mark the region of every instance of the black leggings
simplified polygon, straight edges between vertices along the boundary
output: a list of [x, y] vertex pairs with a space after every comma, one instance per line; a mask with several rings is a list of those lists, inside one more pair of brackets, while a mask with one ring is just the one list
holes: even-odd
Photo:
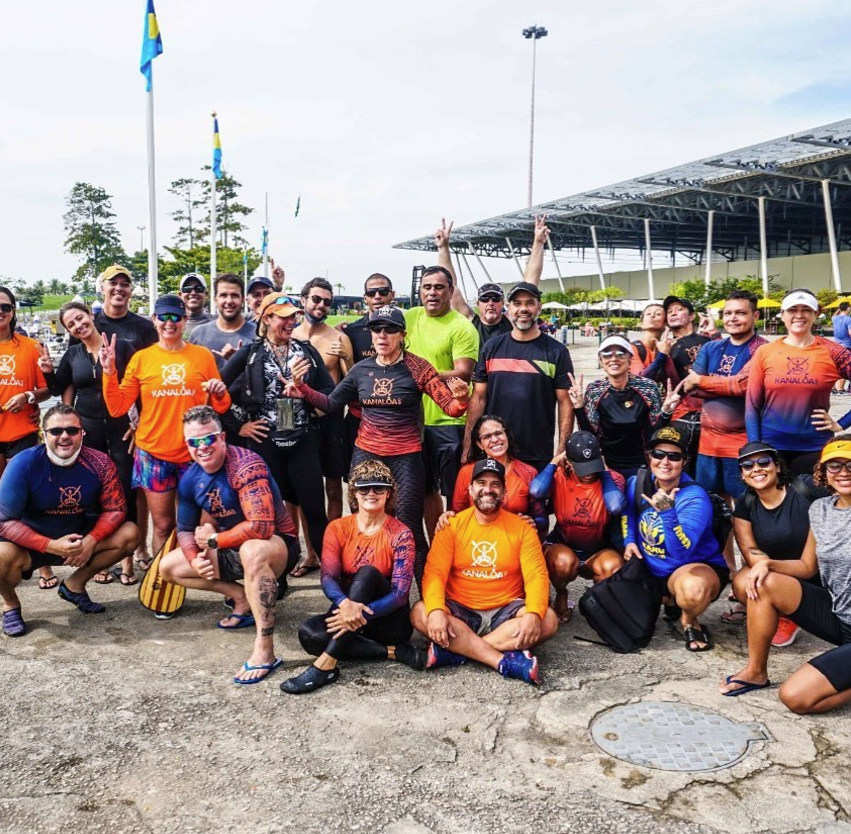
[[780, 457], [783, 459], [787, 467], [793, 475], [808, 475], [812, 476], [814, 468], [819, 461], [822, 452], [805, 452], [786, 450], [779, 450]]
[[322, 552], [324, 534], [328, 523], [325, 507], [325, 496], [318, 443], [318, 432], [312, 427], [294, 446], [279, 447], [269, 438], [258, 444], [250, 441], [249, 448], [259, 454], [267, 464], [284, 500], [301, 507], [307, 524], [306, 536], [317, 554]]
[[127, 504], [127, 520], [135, 523], [137, 519], [136, 502], [136, 493], [131, 487], [133, 456], [128, 450], [129, 441], [122, 439], [129, 429], [129, 419], [125, 416], [117, 418], [94, 419], [81, 415], [80, 419], [85, 432], [84, 445], [108, 455], [116, 466]]
[[365, 460], [379, 460], [389, 467], [398, 487], [396, 499], [395, 517], [411, 530], [414, 538], [415, 550], [414, 575], [419, 587], [421, 583], [428, 549], [423, 524], [425, 481], [425, 471], [421, 452], [398, 455], [377, 456], [356, 446], [352, 456], [352, 467]]
[[[332, 606], [327, 614], [314, 616], [305, 621], [299, 629], [298, 636], [301, 645], [308, 654], [319, 656], [324, 652], [335, 659], [381, 660], [387, 658], [387, 646], [395, 646], [409, 639], [413, 631], [410, 621], [410, 607], [406, 604], [383, 617], [376, 617], [356, 632], [348, 632], [337, 638], [332, 638], [327, 630], [325, 620], [336, 606]], [[347, 595], [350, 600], [367, 604], [386, 595], [390, 590], [390, 582], [373, 565], [365, 565], [356, 571]]]

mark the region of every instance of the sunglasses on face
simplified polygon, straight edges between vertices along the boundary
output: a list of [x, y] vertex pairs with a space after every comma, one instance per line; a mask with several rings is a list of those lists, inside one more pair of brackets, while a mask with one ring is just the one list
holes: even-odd
[[750, 472], [757, 466], [762, 469], [766, 468], [771, 464], [775, 463], [775, 459], [771, 456], [765, 456], [754, 459], [742, 461], [739, 465], [744, 472]]
[[355, 492], [359, 495], [365, 496], [371, 493], [378, 495], [384, 495], [389, 490], [389, 486], [379, 485], [373, 485], [369, 486], [361, 486], [355, 487]]
[[390, 324], [378, 324], [370, 328], [373, 333], [378, 333], [397, 334], [401, 332], [401, 328], [399, 326]]
[[60, 427], [53, 427], [45, 429], [45, 432], [53, 437], [58, 438], [64, 433], [68, 434], [69, 437], [76, 437], [82, 432], [82, 428], [77, 426], [62, 426]]
[[295, 306], [299, 306], [291, 297], [287, 296], [280, 296], [268, 303], [268, 306], [280, 305], [285, 304], [289, 304]]
[[178, 323], [183, 320], [184, 316], [174, 313], [164, 313], [162, 314], [157, 314], [157, 318], [159, 322], [164, 323]]
[[205, 291], [204, 287], [197, 285], [190, 286], [184, 287], [183, 292], [186, 294], [203, 294]]
[[310, 299], [313, 304], [318, 305], [330, 306], [332, 303], [332, 299], [318, 296], [314, 295], [310, 295]]
[[626, 351], [622, 349], [609, 349], [611, 350], [606, 350], [599, 353], [600, 358], [604, 359], [619, 358], [623, 358], [628, 355]]
[[666, 458], [672, 462], [680, 462], [684, 460], [685, 456], [684, 452], [670, 452], [657, 449], [653, 449], [650, 453], [651, 458], [658, 461], [662, 461]]
[[211, 434], [199, 437], [190, 438], [186, 438], [186, 442], [190, 448], [196, 449], [207, 446], [211, 446], [215, 443], [219, 436], [219, 433], [211, 433]]
[[382, 287], [378, 288], [373, 288], [365, 290], [365, 296], [372, 298], [379, 296], [383, 298], [389, 295], [393, 291], [388, 287]]
[[479, 298], [479, 302], [498, 302], [503, 300], [502, 296], [495, 294], [485, 294]]
[[7, 303], [0, 303], [0, 313], [6, 314], [11, 313], [14, 309], [14, 305]]
[[847, 460], [843, 461], [839, 460], [828, 461], [825, 465], [826, 470], [832, 474], [839, 474], [844, 469], [851, 474], [851, 460]]

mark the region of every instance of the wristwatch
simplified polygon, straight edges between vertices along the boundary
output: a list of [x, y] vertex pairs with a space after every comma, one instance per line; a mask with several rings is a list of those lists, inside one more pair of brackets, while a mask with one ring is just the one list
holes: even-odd
[[217, 549], [218, 545], [217, 544], [217, 533], [207, 538], [207, 549]]
[[31, 391], [24, 392], [28, 404], [35, 404], [36, 400], [35, 392]]

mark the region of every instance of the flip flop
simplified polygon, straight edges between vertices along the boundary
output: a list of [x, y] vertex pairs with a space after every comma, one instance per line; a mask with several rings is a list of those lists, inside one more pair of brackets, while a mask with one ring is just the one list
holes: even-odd
[[[709, 630], [706, 626], [698, 627], [690, 626], [685, 628], [683, 633], [686, 650], [693, 653], [703, 652], [711, 650], [713, 647], [710, 636]], [[689, 644], [693, 642], [700, 643], [705, 643], [706, 645], [702, 647], [691, 648]]]
[[266, 674], [256, 678], [244, 680], [237, 677], [232, 678], [234, 683], [240, 685], [249, 685], [256, 684], [264, 680], [283, 664], [283, 660], [276, 657], [273, 662], [267, 664], [253, 665], [249, 665], [247, 661], [243, 663], [243, 671], [265, 670]]
[[139, 580], [135, 573], [131, 574], [121, 572], [118, 576], [120, 583], [124, 586], [132, 586], [138, 583]]
[[[730, 607], [728, 611], [720, 615], [720, 620], [728, 624], [739, 624], [747, 619], [747, 610], [738, 603]], [[737, 609], [736, 605], [741, 607]]]
[[225, 630], [235, 630], [248, 627], [251, 627], [255, 625], [255, 619], [252, 613], [250, 611], [244, 614], [233, 613], [222, 619], [236, 619], [238, 623], [232, 626], [222, 625], [221, 621], [217, 622], [217, 628]]
[[59, 583], [59, 579], [55, 574], [49, 577], [39, 576], [38, 583], [38, 588], [42, 590], [49, 590], [55, 588]]
[[143, 558], [135, 560], [135, 566], [144, 572], [148, 571], [154, 560], [152, 556], [151, 558]]
[[767, 688], [771, 686], [771, 681], [769, 680], [761, 684], [734, 678], [731, 675], [726, 677], [725, 682], [728, 684], [735, 684], [741, 686], [738, 689], [724, 692], [720, 694], [729, 697], [734, 697], [758, 690]]
[[14, 608], [2, 612], [2, 629], [5, 634], [10, 637], [18, 637], [23, 635], [26, 630], [26, 625], [22, 617], [21, 608]]
[[289, 575], [294, 578], [300, 578], [305, 576], [320, 569], [320, 564], [308, 565], [301, 564], [296, 566], [290, 573]]
[[93, 577], [93, 581], [98, 584], [112, 584], [114, 581], [114, 576], [108, 571], [101, 571]]

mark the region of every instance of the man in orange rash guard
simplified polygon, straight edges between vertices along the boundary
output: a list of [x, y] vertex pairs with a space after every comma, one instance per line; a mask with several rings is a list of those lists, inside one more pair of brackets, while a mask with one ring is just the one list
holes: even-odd
[[542, 550], [535, 531], [519, 517], [502, 509], [505, 490], [505, 469], [498, 461], [486, 457], [474, 466], [470, 492], [473, 506], [450, 519], [448, 525], [434, 536], [423, 576], [422, 599], [412, 610], [411, 621], [415, 628], [431, 640], [426, 667], [461, 665], [469, 657], [495, 669], [505, 677], [517, 678], [533, 684], [538, 684], [538, 660], [528, 650], [553, 636], [558, 629], [558, 619], [549, 606], [549, 580]]

